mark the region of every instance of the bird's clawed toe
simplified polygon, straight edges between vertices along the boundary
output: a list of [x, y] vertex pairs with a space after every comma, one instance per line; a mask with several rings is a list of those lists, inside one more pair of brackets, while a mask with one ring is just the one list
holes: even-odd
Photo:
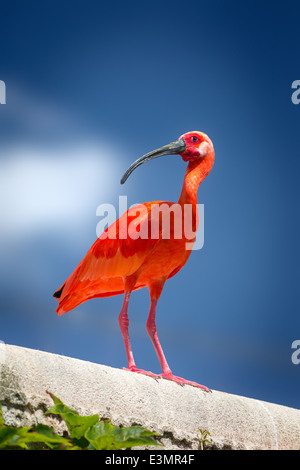
[[123, 368], [123, 370], [124, 370], [137, 373], [151, 377], [155, 379], [156, 380], [160, 379], [160, 376], [151, 372], [152, 371], [147, 371], [140, 369], [137, 368], [132, 366], [133, 367], [127, 368]]
[[187, 385], [193, 386], [194, 387], [199, 388], [207, 392], [211, 392], [212, 391], [205, 386], [192, 381], [189, 381], [180, 377], [176, 376], [175, 376], [171, 373], [162, 373], [164, 374], [160, 374], [160, 377], [164, 378], [164, 379], [172, 381], [177, 383], [182, 386]]
[[137, 373], [148, 376], [153, 378], [157, 381], [162, 378], [176, 383], [183, 387], [185, 385], [189, 385], [200, 389], [207, 392], [211, 392], [211, 390], [205, 386], [192, 381], [190, 381], [174, 375], [170, 372], [164, 373], [158, 375], [153, 373], [150, 371], [146, 371], [141, 369], [137, 369], [136, 366], [132, 366], [129, 368], [125, 368], [124, 366], [123, 370], [124, 370]]

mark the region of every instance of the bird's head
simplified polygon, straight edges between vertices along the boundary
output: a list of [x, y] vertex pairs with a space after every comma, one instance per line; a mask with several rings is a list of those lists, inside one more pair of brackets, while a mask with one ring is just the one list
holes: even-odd
[[134, 162], [127, 170], [124, 174], [121, 180], [121, 184], [124, 184], [132, 172], [139, 166], [147, 161], [166, 155], [172, 155], [176, 154], [182, 157], [183, 161], [188, 162], [193, 161], [201, 163], [200, 162], [207, 158], [214, 159], [214, 151], [212, 142], [204, 132], [194, 131], [183, 134], [177, 141], [150, 152], [146, 154]]
[[209, 137], [205, 133], [197, 131], [194, 131], [183, 134], [179, 139], [179, 142], [182, 138], [185, 144], [185, 148], [184, 152], [180, 153], [181, 156], [184, 161], [191, 161], [199, 158], [201, 159], [205, 157], [209, 154], [213, 154], [213, 145]]

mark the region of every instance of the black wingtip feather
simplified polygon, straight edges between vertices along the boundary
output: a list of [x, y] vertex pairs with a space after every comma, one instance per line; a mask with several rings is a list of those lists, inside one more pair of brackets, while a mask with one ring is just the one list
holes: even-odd
[[53, 294], [53, 298], [54, 297], [58, 299], [60, 298], [63, 290], [65, 286], [65, 283], [61, 288], [54, 292], [56, 293]]

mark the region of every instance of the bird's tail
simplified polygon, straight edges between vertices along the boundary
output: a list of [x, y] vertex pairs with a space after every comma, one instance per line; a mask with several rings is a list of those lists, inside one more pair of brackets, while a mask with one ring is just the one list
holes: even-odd
[[[58, 290], [52, 295], [57, 299], [59, 303], [56, 311], [59, 316], [73, 309], [82, 303], [91, 299], [101, 297], [107, 297], [124, 294], [124, 286], [122, 278], [111, 279], [107, 281], [99, 280], [92, 282], [88, 280], [81, 281], [76, 278], [76, 270]], [[143, 285], [137, 285], [134, 290], [145, 286]]]
[[53, 295], [54, 298], [60, 299], [60, 298], [62, 294], [62, 292], [65, 286], [65, 282], [58, 290], [57, 289]]
[[[66, 295], [62, 299], [64, 285], [55, 292], [53, 296], [59, 300], [59, 304], [55, 312], [59, 315], [66, 313], [71, 310], [72, 310], [78, 306], [82, 303], [94, 298], [103, 297], [109, 297], [117, 295], [124, 294], [124, 289], [111, 292], [95, 293], [93, 290], [89, 292], [87, 290], [77, 291]], [[143, 286], [139, 287], [139, 285], [136, 289], [143, 287]]]
[[86, 294], [85, 294], [78, 292], [70, 293], [66, 293], [66, 295], [63, 295], [63, 289], [64, 291], [65, 284], [57, 290], [53, 295], [53, 297], [57, 298], [59, 303], [57, 308], [56, 311], [58, 315], [61, 315], [73, 309], [86, 300], [87, 300]]
[[57, 299], [59, 303], [56, 311], [59, 316], [73, 309], [83, 302], [88, 298], [87, 288], [89, 284], [88, 280], [81, 282], [80, 281], [79, 275], [82, 263], [82, 261], [74, 271], [64, 283], [63, 285], [54, 292], [53, 297]]
[[60, 315], [67, 312], [67, 311], [71, 309], [71, 308], [66, 309], [64, 308], [64, 304], [66, 304], [66, 301], [69, 296], [70, 295], [63, 296], [63, 291], [65, 287], [66, 283], [66, 281], [61, 287], [54, 292], [53, 297], [57, 299], [58, 299], [59, 304], [56, 310], [59, 316]]

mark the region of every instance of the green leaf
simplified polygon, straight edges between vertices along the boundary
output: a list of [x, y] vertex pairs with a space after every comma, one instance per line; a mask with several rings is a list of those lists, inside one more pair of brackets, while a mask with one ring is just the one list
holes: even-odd
[[0, 449], [19, 448], [24, 449], [28, 449], [30, 444], [35, 443], [43, 443], [51, 449], [67, 448], [72, 447], [70, 441], [56, 434], [53, 429], [40, 423], [36, 428], [24, 427], [20, 428], [5, 426], [0, 427]]
[[52, 428], [46, 425], [39, 424], [30, 432], [25, 437], [27, 443], [43, 443], [51, 449], [62, 449], [66, 450], [74, 447], [73, 446], [69, 439], [67, 439], [55, 433]]
[[20, 447], [18, 448], [26, 449], [28, 448], [23, 438], [27, 435], [30, 428], [17, 428], [3, 425], [0, 429], [0, 449], [6, 449]]
[[79, 440], [83, 437], [88, 428], [89, 428], [95, 424], [99, 421], [99, 415], [95, 414], [90, 416], [81, 416], [74, 410], [70, 408], [65, 405], [54, 395], [48, 392], [52, 398], [54, 402], [54, 406], [49, 409], [46, 413], [47, 414], [51, 413], [60, 415], [65, 422], [70, 433], [71, 438]]
[[1, 402], [0, 403], [0, 427], [4, 425], [4, 420], [2, 415], [2, 411]]
[[86, 439], [90, 442], [90, 446], [94, 449], [99, 450], [114, 450], [133, 447], [133, 446], [154, 445], [160, 445], [152, 436], [158, 435], [140, 426], [124, 427], [115, 426], [111, 424], [110, 420], [103, 421], [100, 421], [91, 427], [85, 434]]
[[58, 414], [65, 422], [69, 431], [69, 437], [63, 437], [57, 434], [51, 427], [41, 424], [34, 427], [28, 427], [18, 428], [5, 425], [2, 415], [1, 406], [0, 407], [0, 449], [22, 449], [37, 448], [36, 443], [41, 444], [43, 449], [64, 450], [99, 449], [114, 450], [128, 448], [136, 446], [161, 445], [154, 438], [157, 434], [146, 429], [140, 426], [127, 427], [115, 426], [107, 419], [101, 420], [97, 414], [89, 416], [79, 416], [77, 412], [63, 404], [61, 400], [54, 395], [48, 392], [55, 404], [45, 414]]
[[31, 428], [25, 428], [19, 429], [10, 426], [6, 426], [3, 418], [1, 404], [0, 405], [0, 449], [21, 447], [19, 448], [26, 448], [28, 447], [24, 444], [19, 441], [25, 433]]
[[76, 414], [78, 413], [74, 410], [65, 405], [64, 404], [61, 400], [52, 393], [47, 391], [47, 392], [51, 397], [54, 402], [54, 406], [45, 412], [45, 414], [54, 413], [52, 414], [71, 413]]

